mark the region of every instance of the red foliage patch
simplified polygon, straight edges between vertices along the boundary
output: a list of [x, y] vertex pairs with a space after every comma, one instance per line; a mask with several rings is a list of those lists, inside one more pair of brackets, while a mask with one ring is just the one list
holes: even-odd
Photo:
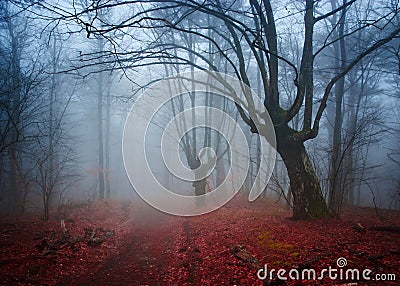
[[[188, 218], [172, 216], [161, 213], [141, 202], [134, 203], [110, 202], [97, 203], [91, 206], [83, 206], [72, 210], [67, 214], [54, 214], [48, 223], [34, 216], [10, 217], [0, 219], [0, 284], [5, 285], [248, 285], [279, 284], [280, 280], [259, 280], [254, 265], [267, 265], [268, 269], [286, 269], [286, 278], [291, 268], [300, 273], [304, 269], [315, 269], [317, 276], [323, 268], [351, 269], [371, 269], [370, 278], [378, 274], [396, 274], [397, 281], [385, 281], [380, 285], [399, 285], [400, 279], [400, 233], [370, 230], [374, 225], [399, 226], [398, 212], [386, 212], [384, 221], [376, 215], [373, 209], [350, 209], [345, 211], [341, 220], [293, 221], [289, 219], [290, 213], [276, 204], [263, 200], [252, 203], [237, 200], [216, 211], [202, 216]], [[330, 280], [327, 274], [319, 281], [304, 279], [300, 281], [286, 280], [285, 285], [352, 285], [369, 285], [368, 281], [354, 281], [350, 279]], [[337, 266], [337, 259], [342, 257], [347, 260], [347, 266], [341, 268]], [[69, 234], [66, 240], [60, 224], [62, 219]], [[358, 223], [366, 227], [360, 232], [353, 226]], [[234, 255], [235, 250], [242, 249], [241, 255]], [[373, 281], [373, 285], [379, 285], [378, 281]], [[250, 264], [246, 257], [253, 259]]]

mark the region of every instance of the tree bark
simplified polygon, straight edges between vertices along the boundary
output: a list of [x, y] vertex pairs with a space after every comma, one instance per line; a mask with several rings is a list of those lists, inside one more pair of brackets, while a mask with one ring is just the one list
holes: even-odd
[[[104, 170], [104, 149], [103, 126], [103, 86], [104, 76], [102, 71], [99, 71], [97, 81], [97, 110], [98, 124], [97, 128], [98, 130], [98, 161], [99, 165], [98, 169], [99, 189], [99, 199], [101, 200], [105, 198], [105, 193]], [[103, 54], [104, 51], [104, 41], [101, 36], [98, 40], [98, 51]], [[101, 62], [100, 58], [100, 69], [102, 69]]]
[[21, 89], [22, 85], [21, 70], [21, 57], [20, 53], [22, 40], [18, 32], [15, 31], [15, 26], [11, 21], [7, 21], [9, 31], [11, 38], [11, 89], [10, 91], [11, 95], [10, 99], [13, 112], [13, 119], [14, 125], [10, 132], [9, 140], [16, 143], [10, 146], [9, 151], [9, 196], [10, 200], [9, 207], [9, 214], [16, 214], [21, 213], [21, 209], [20, 202], [21, 204], [20, 192], [18, 188], [19, 182], [17, 172], [18, 158], [18, 154], [20, 150], [20, 144], [17, 144], [20, 130], [21, 105]]
[[[105, 145], [104, 150], [105, 154], [105, 189], [106, 197], [108, 200], [111, 196], [110, 185], [110, 136], [111, 114], [111, 84], [112, 84], [110, 80], [108, 80], [107, 85], [106, 111], [105, 133]], [[108, 76], [111, 77], [111, 74]]]
[[[290, 189], [293, 196], [293, 219], [327, 218], [328, 212], [325, 200], [323, 196], [319, 181], [309, 157], [303, 142], [296, 142], [286, 135], [287, 136], [281, 134], [282, 130], [278, 130], [277, 135], [277, 150], [282, 158], [287, 170], [290, 181]], [[285, 128], [286, 132], [290, 128]]]
[[[199, 178], [203, 177], [203, 174], [198, 171], [196, 171], [201, 165], [201, 161], [197, 158], [193, 158], [189, 160], [189, 165], [192, 170], [194, 170], [195, 178], [195, 180], [192, 185], [194, 187], [195, 195], [196, 196], [201, 196], [205, 194], [206, 192], [206, 178], [200, 179]], [[205, 202], [203, 198], [203, 197], [196, 199], [196, 207], [199, 208], [203, 206], [204, 206]]]
[[[333, 145], [331, 159], [330, 181], [329, 204], [328, 203], [330, 214], [336, 217], [339, 216], [341, 205], [342, 207], [343, 195], [342, 183], [343, 181], [343, 164], [342, 135], [343, 115], [342, 109], [345, 86], [345, 78], [344, 76], [338, 80], [335, 86], [335, 102], [336, 106], [333, 136]], [[344, 8], [339, 23], [339, 30], [337, 34], [339, 41], [333, 44], [334, 54], [336, 61], [336, 65], [338, 69], [338, 73], [346, 67], [346, 49], [344, 37], [346, 11]], [[331, 1], [333, 9], [336, 9], [336, 1]], [[333, 25], [336, 25], [336, 17], [335, 15]], [[346, 5], [346, 0], [344, 0], [342, 5]]]
[[[348, 130], [349, 137], [349, 141], [348, 152], [346, 158], [345, 166], [346, 170], [346, 189], [347, 201], [346, 203], [352, 206], [355, 205], [355, 179], [356, 153], [354, 149], [354, 136], [356, 135], [357, 129], [359, 110], [362, 93], [358, 93], [355, 89], [356, 83], [350, 78], [349, 98], [349, 102], [348, 123], [349, 132]], [[363, 68], [361, 71], [363, 72]]]

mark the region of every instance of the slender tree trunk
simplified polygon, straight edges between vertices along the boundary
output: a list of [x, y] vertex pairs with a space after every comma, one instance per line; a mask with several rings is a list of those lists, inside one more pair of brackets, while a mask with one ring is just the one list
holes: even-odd
[[17, 153], [15, 144], [13, 144], [13, 145], [9, 147], [9, 160], [8, 158], [9, 166], [9, 197], [8, 195], [9, 201], [9, 206], [8, 213], [11, 214], [16, 214], [17, 212], [18, 198], [17, 191], [18, 193], [17, 186], [17, 168], [16, 166], [17, 162], [16, 153]]
[[110, 198], [111, 197], [110, 188], [110, 139], [110, 131], [111, 109], [111, 81], [108, 81], [107, 93], [106, 106], [106, 124], [105, 145], [105, 171], [106, 169], [105, 178], [105, 186], [106, 198]]
[[348, 148], [348, 153], [346, 157], [346, 162], [345, 166], [346, 170], [346, 187], [347, 203], [353, 206], [355, 203], [355, 183], [354, 150], [354, 142], [353, 137], [356, 133], [357, 119], [357, 113], [356, 107], [358, 100], [356, 100], [357, 95], [354, 89], [354, 84], [351, 84], [350, 88], [349, 101], [349, 118], [348, 122], [349, 126], [349, 140], [350, 140]]
[[[335, 116], [335, 121], [333, 135], [333, 141], [331, 162], [330, 179], [329, 204], [328, 204], [330, 213], [335, 217], [339, 215], [343, 199], [342, 179], [343, 175], [343, 167], [342, 160], [343, 156], [341, 147], [342, 143], [342, 126], [343, 120], [342, 109], [344, 92], [345, 78], [343, 77], [335, 84], [335, 101], [336, 105]], [[341, 39], [336, 43], [334, 45], [334, 52], [337, 63], [338, 73], [346, 67], [346, 55], [344, 35], [345, 21], [346, 14], [344, 9], [339, 22], [339, 31], [337, 36]], [[335, 0], [331, 0], [332, 8], [336, 9], [336, 4]], [[346, 0], [342, 2], [345, 4]]]
[[[223, 157], [222, 157], [218, 159], [216, 163], [216, 185], [214, 186], [219, 186], [224, 181], [226, 173], [225, 170], [225, 166], [224, 162]], [[219, 154], [221, 153], [217, 153], [217, 157]], [[221, 149], [216, 149], [219, 150]]]
[[100, 92], [100, 88], [103, 85], [99, 84], [98, 105], [98, 145], [99, 167], [98, 173], [99, 183], [99, 197], [100, 199], [104, 199], [105, 190], [104, 177], [104, 155], [103, 150], [104, 152], [103, 139], [103, 134], [102, 113], [102, 92]]
[[[99, 189], [99, 199], [104, 199], [105, 195], [104, 171], [104, 148], [103, 139], [104, 141], [103, 134], [103, 86], [104, 76], [102, 70], [98, 74], [98, 80], [97, 85], [98, 89], [97, 93], [98, 93], [97, 103], [98, 119], [98, 153], [99, 165], [98, 169]], [[99, 51], [103, 53], [104, 47], [103, 38], [101, 37], [98, 39]], [[102, 68], [101, 64], [99, 68]]]
[[[249, 196], [252, 184], [253, 169], [252, 156], [251, 150], [250, 148], [249, 159], [250, 161], [249, 168], [246, 175], [242, 189], [242, 191], [241, 191], [244, 198], [247, 199]], [[249, 128], [246, 128], [243, 133], [244, 133], [245, 136], [251, 147], [252, 141], [251, 143], [252, 134]]]
[[9, 199], [10, 197], [9, 210], [10, 215], [19, 213], [21, 209], [18, 205], [21, 203], [20, 196], [20, 192], [18, 189], [18, 183], [17, 168], [18, 160], [17, 156], [20, 146], [18, 142], [19, 122], [21, 97], [21, 84], [20, 55], [19, 40], [18, 36], [15, 32], [14, 27], [10, 21], [9, 26], [9, 30], [11, 37], [11, 57], [12, 55], [11, 66], [12, 81], [11, 88], [11, 110], [15, 110], [13, 120], [15, 124], [10, 132], [10, 142], [17, 142], [11, 145], [8, 152], [9, 156]]
[[44, 216], [44, 220], [47, 221], [48, 221], [49, 217], [49, 198], [46, 192], [44, 190], [43, 192], [43, 197], [42, 195], [43, 200]]
[[336, 89], [336, 104], [335, 123], [333, 135], [333, 143], [331, 159], [331, 165], [329, 179], [329, 210], [332, 215], [335, 216], [339, 215], [340, 204], [342, 196], [341, 184], [342, 176], [342, 147], [341, 149], [342, 139], [341, 133], [342, 127], [342, 106], [343, 90], [344, 84], [338, 83], [339, 85]]
[[52, 67], [51, 84], [50, 94], [49, 117], [49, 171], [48, 184], [51, 189], [48, 200], [51, 201], [53, 197], [53, 193], [57, 191], [55, 184], [56, 184], [55, 172], [57, 172], [58, 168], [58, 155], [56, 151], [57, 139], [60, 133], [56, 130], [57, 128], [57, 122], [58, 114], [56, 106], [57, 100], [57, 86], [56, 79], [59, 62], [60, 51], [57, 51], [57, 39], [55, 34], [53, 37], [52, 57], [51, 62]]

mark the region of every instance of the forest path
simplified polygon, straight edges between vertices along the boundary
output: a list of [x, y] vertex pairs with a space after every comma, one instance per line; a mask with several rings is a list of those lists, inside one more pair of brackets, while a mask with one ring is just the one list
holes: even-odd
[[239, 234], [246, 231], [238, 225], [233, 217], [229, 217], [231, 210], [226, 209], [219, 211], [220, 215], [216, 217], [213, 213], [197, 217], [182, 217], [165, 214], [151, 207], [142, 201], [129, 207], [128, 220], [122, 225], [116, 225], [116, 236], [116, 242], [109, 255], [88, 267], [88, 271], [68, 278], [56, 285], [188, 285], [203, 285], [212, 276], [218, 281], [223, 275], [222, 270], [234, 271], [232, 275], [232, 286], [237, 279], [235, 273], [239, 265], [246, 274], [253, 274], [251, 270], [247, 268], [245, 264], [235, 259], [231, 253], [231, 246], [237, 242], [234, 236], [228, 234], [228, 228], [224, 222], [230, 221], [229, 225], [234, 228], [239, 227], [235, 232]]
[[[184, 229], [184, 219], [165, 214], [143, 203], [135, 206], [130, 211], [129, 216], [135, 219], [127, 222], [128, 230], [118, 238], [118, 252], [104, 261], [100, 261], [98, 266], [94, 271], [78, 277], [72, 277], [58, 285], [70, 285], [70, 283], [82, 285], [165, 285], [168, 280], [171, 282], [167, 284], [172, 286], [177, 270], [181, 275], [187, 276], [187, 268], [189, 262], [176, 259], [176, 253], [180, 253], [185, 248], [183, 245], [188, 239], [182, 239], [187, 233]], [[176, 267], [171, 267], [172, 263]]]
[[[400, 226], [399, 213], [394, 211], [385, 213], [386, 221], [380, 221], [373, 209], [354, 208], [345, 211], [341, 220], [332, 219], [307, 221], [293, 221], [286, 218], [291, 215], [276, 203], [263, 200], [253, 203], [234, 201], [214, 212], [196, 217], [180, 217], [165, 214], [154, 209], [143, 202], [138, 200], [118, 202], [106, 201], [73, 209], [67, 214], [54, 214], [52, 220], [47, 222], [29, 215], [18, 218], [3, 218], [0, 222], [0, 285], [244, 285], [262, 285], [253, 268], [233, 255], [232, 250], [238, 244], [262, 264], [289, 269], [306, 263], [317, 270], [324, 266], [335, 266], [338, 258], [345, 257], [353, 267], [372, 269], [374, 273], [394, 273], [399, 277], [399, 233], [368, 230], [362, 234], [354, 229], [355, 222], [364, 224], [367, 228], [376, 225], [393, 225]], [[65, 246], [50, 254], [44, 254], [37, 247], [43, 239], [53, 242], [61, 238], [60, 219], [64, 219], [73, 239], [82, 236], [87, 228], [111, 230], [116, 234], [99, 244], [87, 244], [87, 238], [71, 247]], [[373, 285], [399, 285], [397, 281], [382, 283]], [[332, 281], [326, 279], [319, 285], [332, 285]], [[293, 281], [287, 285], [297, 285]]]

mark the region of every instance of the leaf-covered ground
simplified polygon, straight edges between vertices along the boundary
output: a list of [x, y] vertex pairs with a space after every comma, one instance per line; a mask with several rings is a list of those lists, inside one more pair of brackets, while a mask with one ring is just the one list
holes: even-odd
[[[374, 209], [346, 209], [340, 220], [333, 219], [306, 221], [293, 221], [284, 207], [262, 199], [254, 203], [249, 203], [236, 199], [222, 208], [207, 215], [188, 218], [171, 216], [158, 212], [140, 201], [132, 203], [109, 201], [74, 208], [65, 213], [54, 213], [49, 222], [41, 221], [40, 216], [28, 215], [18, 217], [4, 217], [0, 219], [0, 285], [266, 285], [281, 282], [276, 278], [271, 282], [268, 278], [263, 281], [257, 278], [257, 269], [251, 268], [251, 263], [235, 256], [232, 250], [239, 245], [262, 265], [267, 264], [268, 269], [285, 269], [287, 278], [289, 270], [294, 269], [301, 274], [302, 269], [315, 269], [317, 274], [324, 268], [371, 270], [369, 277], [375, 278], [375, 274], [396, 274], [397, 281], [355, 281], [343, 279], [330, 280], [325, 274], [322, 280], [288, 280], [280, 285], [400, 285], [400, 235], [393, 232], [369, 230], [373, 226], [399, 226], [399, 212], [381, 211], [378, 216]], [[335, 264], [340, 257], [347, 259], [347, 266], [340, 268]], [[354, 229], [354, 223], [360, 223], [368, 229], [359, 232]], [[61, 219], [65, 222], [66, 233], [62, 232]]]

